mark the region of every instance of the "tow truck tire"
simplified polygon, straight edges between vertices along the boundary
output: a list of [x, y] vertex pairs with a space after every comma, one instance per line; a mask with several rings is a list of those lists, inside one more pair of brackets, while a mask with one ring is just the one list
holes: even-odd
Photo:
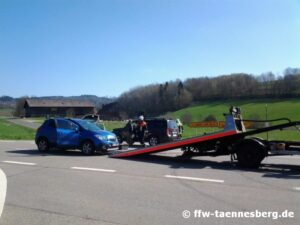
[[264, 144], [258, 140], [256, 139], [245, 139], [236, 145], [236, 153], [239, 166], [246, 168], [258, 168], [260, 165], [262, 160], [265, 158], [266, 154], [266, 148]]

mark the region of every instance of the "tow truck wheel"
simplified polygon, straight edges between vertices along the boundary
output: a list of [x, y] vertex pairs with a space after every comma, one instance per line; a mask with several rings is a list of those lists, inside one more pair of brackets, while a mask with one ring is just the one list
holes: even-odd
[[257, 140], [253, 139], [245, 139], [239, 143], [236, 147], [236, 152], [238, 163], [241, 167], [250, 168], [258, 168], [260, 165], [262, 160], [264, 159], [266, 150], [264, 144]]
[[95, 148], [94, 144], [90, 141], [85, 141], [82, 143], [81, 150], [84, 155], [90, 155], [94, 153], [95, 152]]

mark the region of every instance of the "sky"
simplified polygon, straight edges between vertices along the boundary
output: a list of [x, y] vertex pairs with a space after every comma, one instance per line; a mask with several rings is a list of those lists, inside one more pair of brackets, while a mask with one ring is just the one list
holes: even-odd
[[87, 0], [0, 0], [0, 95], [18, 97], [26, 95], [33, 96], [51, 96], [55, 95], [68, 96], [87, 94], [114, 97], [137, 86], [195, 77], [210, 76], [243, 72], [256, 75], [271, 71], [279, 75], [286, 67], [300, 67], [300, 0]]

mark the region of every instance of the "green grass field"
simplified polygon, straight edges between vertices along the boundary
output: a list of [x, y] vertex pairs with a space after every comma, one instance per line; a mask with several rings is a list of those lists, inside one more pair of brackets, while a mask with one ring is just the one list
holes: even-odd
[[[166, 114], [165, 117], [179, 118], [183, 115], [187, 113], [190, 115], [192, 121], [198, 122], [199, 121], [203, 121], [204, 118], [210, 114], [212, 114], [220, 121], [224, 120], [223, 113], [227, 113], [231, 105], [236, 106], [241, 108], [242, 115], [244, 119], [252, 119], [257, 116], [263, 121], [266, 117], [266, 105], [268, 113], [267, 115], [268, 119], [273, 119], [285, 117], [289, 118], [295, 121], [300, 121], [300, 99], [290, 99], [288, 100], [254, 100], [249, 103], [249, 101], [233, 101], [217, 102], [205, 103], [186, 108], [178, 111]], [[285, 130], [283, 131], [277, 131], [269, 132], [268, 135], [269, 140], [290, 140], [300, 141], [300, 132], [296, 130]], [[183, 127], [185, 128], [184, 137], [189, 137], [206, 133], [214, 132], [220, 130], [216, 128], [190, 128], [186, 125]], [[255, 135], [264, 138], [268, 137], [266, 133], [263, 133], [265, 134]]]
[[28, 128], [16, 125], [12, 123], [6, 121], [2, 119], [0, 119], [0, 139], [5, 140], [33, 140], [35, 135], [35, 130], [33, 129]]
[[105, 126], [105, 128], [106, 130], [111, 131], [115, 128], [120, 128], [125, 126], [126, 122], [120, 121], [105, 121], [103, 122]]
[[179, 118], [186, 112], [191, 113], [192, 121], [200, 121], [204, 119], [207, 115], [211, 114], [215, 115], [218, 120], [224, 120], [223, 113], [227, 113], [231, 105], [236, 106], [241, 108], [243, 118], [245, 119], [250, 117], [255, 114], [260, 116], [261, 119], [265, 119], [266, 111], [266, 104], [268, 111], [268, 119], [272, 119], [284, 117], [287, 117], [291, 119], [300, 121], [300, 99], [292, 99], [288, 100], [254, 100], [249, 103], [249, 100], [245, 101], [233, 101], [217, 102], [205, 103], [190, 107], [174, 112], [166, 114], [174, 117]]
[[[174, 111], [163, 116], [167, 118], [171, 117], [175, 118], [179, 118], [186, 113], [190, 113], [191, 120], [196, 122], [201, 121], [210, 114], [213, 114], [219, 121], [224, 120], [223, 113], [227, 113], [229, 108], [231, 105], [240, 107], [242, 112], [243, 119], [252, 119], [257, 116], [261, 119], [265, 119], [266, 115], [266, 104], [268, 111], [268, 119], [273, 119], [287, 117], [295, 121], [300, 121], [300, 99], [290, 99], [288, 100], [254, 100], [249, 103], [249, 101], [235, 101], [215, 102], [205, 103], [193, 106], [175, 112]], [[31, 129], [12, 124], [2, 119], [0, 122], [0, 139], [33, 139], [35, 131]], [[268, 135], [269, 140], [289, 140], [300, 141], [300, 132], [296, 130], [285, 130], [283, 131], [277, 131], [269, 132]], [[189, 128], [186, 123], [184, 126], [184, 138], [218, 131], [221, 129], [215, 128]], [[123, 127], [126, 123], [122, 121], [104, 121], [104, 123], [106, 130], [111, 131], [115, 128]], [[41, 124], [44, 120], [44, 118], [28, 118], [32, 122]], [[266, 139], [268, 134], [264, 133], [256, 136]]]
[[0, 108], [0, 116], [11, 116], [13, 113], [13, 109], [9, 108]]

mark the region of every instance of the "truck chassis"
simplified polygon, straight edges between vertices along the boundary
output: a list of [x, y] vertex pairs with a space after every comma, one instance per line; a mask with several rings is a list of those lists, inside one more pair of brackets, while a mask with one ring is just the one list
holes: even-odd
[[300, 121], [291, 121], [286, 118], [282, 118], [274, 120], [262, 121], [258, 121], [250, 120], [253, 122], [262, 122], [287, 121], [276, 125], [246, 131], [243, 121], [251, 121], [249, 120], [243, 120], [240, 113], [240, 109], [232, 106], [229, 114], [224, 114], [225, 118], [225, 126], [223, 131], [203, 135], [190, 138], [184, 139], [169, 143], [126, 151], [114, 153], [110, 156], [116, 158], [121, 158], [133, 156], [161, 152], [181, 148], [183, 152], [182, 158], [190, 158], [194, 156], [211, 156], [230, 155], [232, 161], [237, 161], [241, 167], [251, 168], [255, 168], [259, 167], [263, 159], [268, 156], [277, 155], [291, 155], [300, 153], [300, 142], [278, 141], [280, 140], [270, 141], [255, 137], [254, 135], [271, 131], [284, 129], [290, 127], [296, 127], [300, 125]]

